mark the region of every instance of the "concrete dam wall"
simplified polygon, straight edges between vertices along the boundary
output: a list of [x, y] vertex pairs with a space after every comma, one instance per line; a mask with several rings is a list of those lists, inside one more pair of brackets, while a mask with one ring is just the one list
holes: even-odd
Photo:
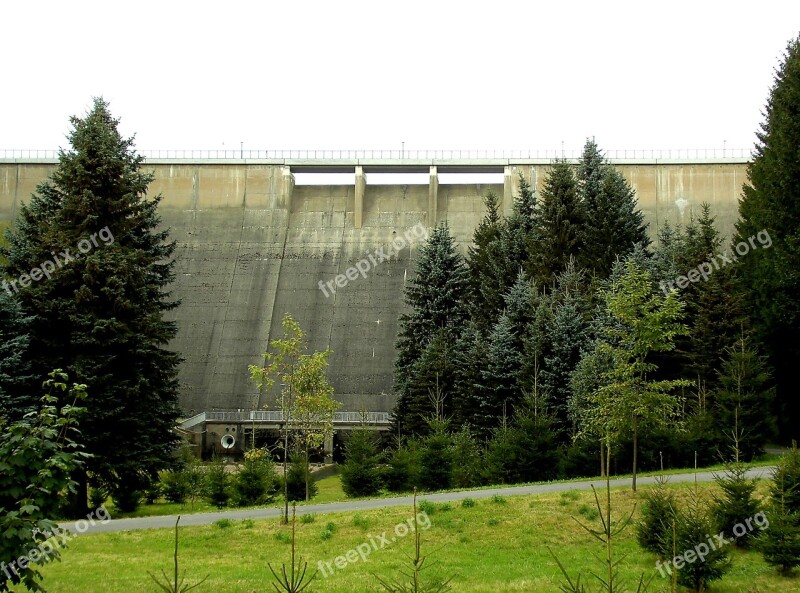
[[[147, 161], [156, 175], [150, 194], [163, 194], [160, 215], [177, 243], [174, 292], [183, 304], [169, 315], [178, 322], [178, 334], [171, 346], [186, 358], [180, 369], [181, 406], [187, 416], [204, 411], [257, 408], [258, 391], [247, 375], [248, 364], [259, 364], [270, 339], [282, 336], [281, 317], [289, 312], [301, 323], [312, 349], [332, 348], [329, 376], [343, 410], [390, 411], [393, 405], [392, 378], [397, 320], [403, 309], [403, 287], [413, 272], [419, 240], [397, 251], [394, 246], [414, 237], [414, 225], [432, 226], [436, 221], [446, 220], [464, 252], [484, 212], [482, 197], [490, 189], [502, 196], [503, 210], [508, 212], [515, 196], [520, 172], [540, 190], [548, 162], [460, 163], [372, 164], [336, 162], [336, 169], [355, 173], [354, 185], [296, 185], [294, 172], [329, 170], [331, 162]], [[705, 200], [710, 203], [722, 233], [731, 233], [748, 164], [742, 159], [700, 162], [648, 161], [616, 163], [635, 189], [653, 236], [664, 222], [687, 222]], [[12, 222], [19, 207], [56, 166], [54, 161], [0, 160], [0, 223]], [[428, 185], [371, 185], [370, 172], [424, 171], [431, 176]], [[439, 172], [472, 171], [501, 173], [496, 184], [439, 184]], [[334, 279], [372, 254], [375, 261], [368, 270], [336, 286]], [[336, 293], [320, 291], [319, 282], [331, 281]], [[273, 393], [259, 403], [274, 409]]]

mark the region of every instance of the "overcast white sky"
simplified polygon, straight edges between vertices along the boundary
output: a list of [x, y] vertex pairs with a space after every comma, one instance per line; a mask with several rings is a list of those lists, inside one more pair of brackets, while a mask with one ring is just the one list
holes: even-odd
[[238, 149], [241, 141], [246, 149], [377, 148], [444, 149], [533, 149], [578, 148], [592, 134], [604, 149], [665, 148], [752, 147], [773, 74], [788, 40], [800, 31], [800, 1], [787, 1], [551, 2], [332, 1], [184, 2], [142, 0], [116, 3], [106, 2], [5, 2], [2, 12], [3, 82], [0, 94], [0, 148], [56, 148], [65, 144], [69, 115], [85, 113], [93, 95], [108, 99], [126, 134], [136, 133], [138, 149]]

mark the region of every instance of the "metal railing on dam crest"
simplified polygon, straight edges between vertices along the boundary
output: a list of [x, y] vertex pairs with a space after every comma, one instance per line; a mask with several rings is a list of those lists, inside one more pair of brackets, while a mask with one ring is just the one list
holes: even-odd
[[[582, 150], [545, 149], [497, 150], [463, 149], [446, 150], [364, 149], [292, 149], [282, 150], [224, 149], [166, 149], [162, 150], [142, 150], [136, 151], [147, 160], [269, 161], [276, 164], [289, 163], [293, 161], [465, 161], [539, 161], [565, 158], [573, 160], [581, 158]], [[610, 149], [602, 152], [611, 161], [642, 160], [668, 161], [673, 160], [687, 161], [696, 160], [751, 160], [751, 150], [739, 148], [677, 148], [673, 149]], [[0, 149], [0, 160], [13, 161], [50, 161], [58, 159], [60, 150], [44, 149]]]

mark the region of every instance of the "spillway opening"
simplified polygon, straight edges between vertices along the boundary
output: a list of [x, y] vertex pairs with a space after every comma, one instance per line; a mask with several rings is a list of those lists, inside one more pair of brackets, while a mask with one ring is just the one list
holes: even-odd
[[[347, 172], [298, 172], [294, 174], [296, 186], [355, 186], [355, 173]], [[403, 172], [401, 173], [366, 173], [366, 185], [429, 185], [430, 175], [426, 172]], [[456, 185], [503, 184], [504, 180], [502, 173], [438, 173], [439, 185]]]
[[294, 174], [295, 186], [304, 185], [329, 185], [333, 186], [342, 185], [355, 185], [355, 173], [342, 173], [338, 172], [334, 173], [320, 173], [298, 172]]
[[467, 185], [490, 184], [497, 184], [501, 185], [505, 182], [503, 173], [439, 173], [439, 185]]

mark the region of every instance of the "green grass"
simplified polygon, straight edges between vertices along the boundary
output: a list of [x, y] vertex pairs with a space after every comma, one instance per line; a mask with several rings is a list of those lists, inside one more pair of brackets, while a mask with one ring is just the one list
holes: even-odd
[[[431, 555], [429, 575], [454, 576], [453, 592], [482, 593], [513, 592], [550, 593], [558, 590], [560, 573], [547, 548], [552, 549], [573, 575], [582, 570], [593, 591], [594, 585], [587, 571], [600, 569], [592, 554], [602, 554], [599, 546], [572, 517], [596, 527], [598, 520], [590, 520], [595, 503], [590, 490], [563, 498], [559, 493], [506, 497], [504, 505], [483, 499], [466, 508], [456, 504], [446, 512], [439, 509], [430, 517], [431, 528], [422, 532], [423, 552]], [[209, 574], [209, 579], [194, 592], [254, 593], [269, 590], [267, 562], [275, 566], [289, 561], [291, 527], [274, 520], [234, 521], [225, 529], [213, 525], [181, 528], [180, 565], [191, 583]], [[74, 539], [63, 555], [63, 561], [45, 566], [46, 586], [50, 593], [129, 593], [153, 591], [147, 571], [171, 570], [173, 537], [171, 529], [87, 535]], [[315, 569], [318, 561], [329, 562], [384, 532], [394, 538], [395, 526], [412, 518], [411, 508], [393, 508], [325, 515], [325, 527], [321, 531], [320, 520], [309, 524], [297, 523], [298, 553]], [[359, 559], [326, 578], [319, 576], [307, 593], [345, 593], [373, 591], [374, 574], [395, 578], [412, 551], [413, 537], [409, 535], [371, 553], [365, 562]], [[736, 552], [731, 572], [713, 586], [713, 593], [781, 593], [800, 589], [800, 578], [789, 580], [779, 577], [755, 552]], [[630, 583], [642, 573], [655, 573], [655, 558], [637, 547], [632, 526], [618, 538], [617, 557], [627, 554], [619, 572]], [[616, 518], [631, 510], [639, 498], [627, 488], [613, 491]], [[666, 592], [666, 581], [657, 576], [650, 593]], [[670, 487], [683, 497], [694, 485], [678, 483]], [[708, 497], [714, 485], [701, 484], [697, 487]], [[759, 493], [766, 491], [762, 482]]]

